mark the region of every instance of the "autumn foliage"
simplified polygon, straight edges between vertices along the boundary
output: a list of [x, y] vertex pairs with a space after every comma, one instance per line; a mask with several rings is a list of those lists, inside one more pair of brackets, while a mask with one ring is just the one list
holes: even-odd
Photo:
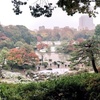
[[40, 50], [41, 49], [48, 48], [48, 45], [44, 43], [41, 43], [37, 45], [37, 49]]
[[38, 57], [33, 51], [29, 53], [27, 53], [25, 49], [19, 48], [12, 48], [14, 49], [10, 49], [7, 59], [9, 61], [13, 63], [14, 64], [23, 65], [27, 63], [28, 64], [32, 64], [37, 62], [38, 61]]

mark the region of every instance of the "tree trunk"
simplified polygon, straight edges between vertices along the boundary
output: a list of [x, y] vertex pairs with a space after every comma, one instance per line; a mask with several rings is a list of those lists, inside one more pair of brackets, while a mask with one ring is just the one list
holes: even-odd
[[91, 57], [92, 55], [91, 59], [92, 65], [95, 73], [98, 73], [98, 71], [96, 67], [95, 60], [92, 50], [91, 52]]
[[95, 73], [98, 73], [98, 71], [95, 64], [95, 60], [93, 58], [92, 60], [92, 65]]

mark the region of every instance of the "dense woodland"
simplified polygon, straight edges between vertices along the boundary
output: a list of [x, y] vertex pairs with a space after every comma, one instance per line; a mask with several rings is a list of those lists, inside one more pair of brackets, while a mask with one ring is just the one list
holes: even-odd
[[4, 26], [0, 25], [0, 48], [3, 49], [1, 48], [6, 47], [10, 49], [14, 47], [16, 47], [26, 43], [27, 44], [34, 46], [35, 46], [37, 42], [44, 41], [56, 41], [71, 40], [76, 40], [80, 38], [87, 39], [94, 34], [94, 30], [88, 30], [78, 31], [75, 29], [74, 29], [67, 27], [62, 28], [46, 29], [34, 31], [30, 30], [24, 26], [20, 25], [12, 26], [14, 25]]

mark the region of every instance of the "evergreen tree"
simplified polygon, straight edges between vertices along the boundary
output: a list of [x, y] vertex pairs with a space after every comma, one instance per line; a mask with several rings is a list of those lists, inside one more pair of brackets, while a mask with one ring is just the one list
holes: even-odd
[[95, 29], [95, 38], [99, 40], [100, 38], [100, 24], [98, 24]]
[[72, 54], [72, 55], [71, 59], [70, 59], [72, 63], [71, 62], [72, 66], [82, 63], [86, 64], [84, 65], [91, 63], [93, 68], [94, 72], [98, 73], [98, 71], [96, 65], [97, 63], [95, 62], [99, 59], [97, 58], [100, 58], [100, 44], [99, 46], [100, 42], [100, 41], [97, 40], [93, 38], [91, 39], [90, 39], [76, 45], [75, 46], [75, 50]]

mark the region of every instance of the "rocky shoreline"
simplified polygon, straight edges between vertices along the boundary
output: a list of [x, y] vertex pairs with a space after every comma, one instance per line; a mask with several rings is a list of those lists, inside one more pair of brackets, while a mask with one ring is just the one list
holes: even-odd
[[84, 72], [93, 72], [89, 70], [91, 69], [83, 69], [83, 68], [76, 70], [77, 69], [72, 70], [69, 68], [60, 68], [58, 69], [44, 70], [40, 71], [36, 71], [28, 70], [23, 74], [20, 72], [13, 72], [5, 70], [2, 70], [3, 79], [2, 77], [0, 80], [0, 82], [13, 83], [15, 84], [20, 83], [25, 83], [34, 82], [38, 82], [47, 80], [51, 80], [56, 78], [62, 75], [66, 75], [64, 74], [69, 75], [73, 75]]

